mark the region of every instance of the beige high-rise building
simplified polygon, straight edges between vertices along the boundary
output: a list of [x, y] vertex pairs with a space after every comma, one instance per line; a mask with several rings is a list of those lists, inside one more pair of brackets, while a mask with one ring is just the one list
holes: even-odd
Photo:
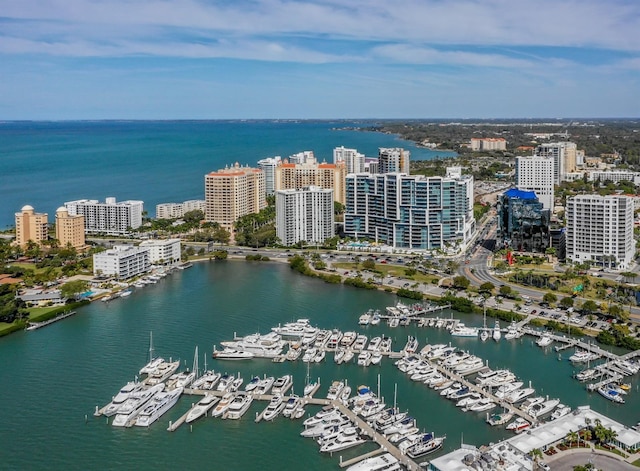
[[205, 220], [218, 223], [227, 230], [232, 231], [234, 224], [239, 217], [257, 212], [266, 207], [265, 180], [263, 170], [254, 168], [242, 167], [237, 163], [232, 167], [219, 170], [205, 175]]
[[63, 206], [56, 210], [56, 238], [61, 248], [65, 247], [69, 244], [77, 250], [82, 250], [85, 246], [85, 238], [84, 215], [69, 215], [67, 208]]
[[15, 213], [16, 239], [16, 243], [24, 248], [30, 240], [39, 244], [48, 239], [48, 213], [36, 213], [33, 207], [29, 205], [25, 205], [20, 212]]
[[318, 163], [314, 157], [309, 157], [302, 163], [290, 163], [286, 162], [280, 163], [276, 169], [275, 178], [275, 187], [276, 191], [283, 190], [298, 190], [311, 186], [318, 187], [322, 189], [334, 189], [334, 200], [345, 205], [345, 194], [346, 166], [344, 162], [339, 162], [334, 164], [324, 163]]

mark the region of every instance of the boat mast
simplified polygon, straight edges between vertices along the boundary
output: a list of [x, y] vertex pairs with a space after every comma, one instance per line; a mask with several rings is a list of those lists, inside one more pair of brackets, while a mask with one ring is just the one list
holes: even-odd
[[198, 376], [198, 346], [196, 346], [195, 348], [194, 357], [192, 373], [193, 371], [195, 374], [195, 378], [199, 377]]
[[150, 331], [150, 335], [149, 354], [149, 363], [151, 363], [153, 359], [153, 353], [154, 351], [153, 346], [153, 342], [152, 331]]

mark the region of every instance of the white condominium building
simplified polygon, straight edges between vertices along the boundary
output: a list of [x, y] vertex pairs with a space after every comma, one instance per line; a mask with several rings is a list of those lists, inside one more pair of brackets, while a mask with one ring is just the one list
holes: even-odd
[[191, 211], [198, 210], [202, 211], [204, 214], [205, 208], [205, 200], [189, 200], [182, 203], [164, 203], [156, 205], [156, 219], [175, 219], [182, 218], [187, 213]]
[[136, 229], [142, 225], [143, 201], [131, 200], [120, 202], [116, 202], [116, 198], [108, 197], [103, 204], [95, 200], [89, 200], [85, 199], [63, 203], [70, 216], [83, 215], [85, 224], [85, 233], [103, 233], [109, 235], [125, 235], [129, 233], [131, 229]]
[[352, 173], [361, 173], [365, 172], [365, 155], [360, 153], [355, 149], [348, 149], [343, 146], [334, 148], [333, 153], [333, 163], [337, 164], [340, 162], [344, 162], [347, 174]]
[[379, 148], [378, 163], [379, 163], [378, 172], [382, 174], [387, 173], [403, 173], [409, 175], [410, 171], [410, 152], [402, 148]]
[[116, 245], [112, 249], [99, 253], [93, 255], [94, 275], [99, 276], [112, 276], [121, 279], [127, 279], [148, 272], [151, 267], [149, 249], [140, 247], [121, 245]]
[[205, 220], [219, 223], [224, 229], [231, 231], [238, 218], [250, 214], [257, 213], [266, 207], [266, 201], [264, 172], [258, 168], [241, 167], [237, 162], [233, 167], [223, 169], [205, 175], [205, 199], [206, 205]]
[[579, 195], [567, 199], [566, 208], [567, 225], [566, 230], [566, 255], [568, 260], [577, 263], [590, 261], [602, 266], [624, 270], [628, 269], [635, 255], [635, 245], [633, 235], [633, 202], [631, 198], [624, 196]]
[[141, 242], [139, 246], [141, 248], [148, 249], [150, 261], [153, 264], [160, 264], [169, 265], [177, 263], [181, 261], [181, 243], [180, 239], [154, 239]]
[[531, 156], [529, 157], [516, 157], [516, 187], [521, 190], [534, 191], [539, 200], [543, 205], [544, 209], [553, 211], [554, 207], [554, 159], [550, 157]]
[[535, 156], [550, 157], [554, 158], [554, 183], [559, 185], [563, 181], [565, 180], [565, 174], [576, 172], [576, 163], [577, 147], [575, 143], [569, 142], [558, 142], [556, 143], [549, 143], [538, 145], [535, 151]]
[[625, 181], [631, 181], [636, 185], [640, 185], [640, 173], [631, 171], [619, 170], [612, 171], [591, 171], [589, 174], [589, 181], [610, 181], [614, 182]]
[[265, 189], [266, 195], [272, 195], [275, 193], [276, 187], [275, 181], [276, 177], [275, 175], [277, 166], [283, 161], [279, 155], [274, 157], [262, 159], [258, 161], [258, 166], [263, 172], [265, 176]]
[[334, 228], [334, 201], [333, 190], [311, 186], [298, 190], [290, 189], [276, 191], [276, 234], [283, 245], [289, 246], [302, 241], [309, 243], [321, 243], [335, 235]]

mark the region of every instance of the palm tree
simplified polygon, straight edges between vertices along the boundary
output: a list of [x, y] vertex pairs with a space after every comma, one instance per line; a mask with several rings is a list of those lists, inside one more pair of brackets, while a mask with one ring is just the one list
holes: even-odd
[[579, 439], [579, 435], [578, 433], [574, 431], [570, 431], [567, 435], [566, 438], [569, 442], [569, 443], [571, 447], [571, 444], [578, 441]]
[[530, 451], [530, 454], [534, 461], [535, 462], [537, 463], [539, 460], [543, 458], [543, 454], [541, 450], [539, 448], [535, 448]]

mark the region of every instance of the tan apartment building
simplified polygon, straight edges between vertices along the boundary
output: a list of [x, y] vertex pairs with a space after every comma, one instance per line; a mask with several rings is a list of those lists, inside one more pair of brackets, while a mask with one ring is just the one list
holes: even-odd
[[24, 248], [30, 240], [39, 244], [48, 239], [48, 213], [36, 213], [33, 207], [29, 205], [25, 205], [20, 212], [15, 213], [16, 244]]
[[318, 187], [322, 189], [333, 189], [335, 201], [345, 204], [345, 194], [346, 166], [344, 162], [339, 162], [334, 164], [326, 163], [318, 163], [315, 158], [307, 158], [305, 162], [296, 164], [285, 161], [277, 166], [275, 176], [275, 187], [276, 191], [283, 190], [297, 190], [311, 186]]
[[493, 151], [491, 150], [506, 151], [506, 138], [471, 138], [470, 145], [472, 151]]
[[85, 224], [83, 215], [69, 215], [67, 208], [63, 206], [56, 210], [56, 238], [58, 241], [60, 247], [64, 248], [69, 244], [77, 250], [83, 250], [85, 247]]
[[205, 217], [207, 221], [217, 222], [228, 231], [232, 232], [234, 224], [238, 218], [248, 214], [257, 213], [266, 206], [265, 181], [264, 174], [261, 169], [246, 167], [240, 167], [237, 162], [233, 167], [219, 170], [205, 175]]

